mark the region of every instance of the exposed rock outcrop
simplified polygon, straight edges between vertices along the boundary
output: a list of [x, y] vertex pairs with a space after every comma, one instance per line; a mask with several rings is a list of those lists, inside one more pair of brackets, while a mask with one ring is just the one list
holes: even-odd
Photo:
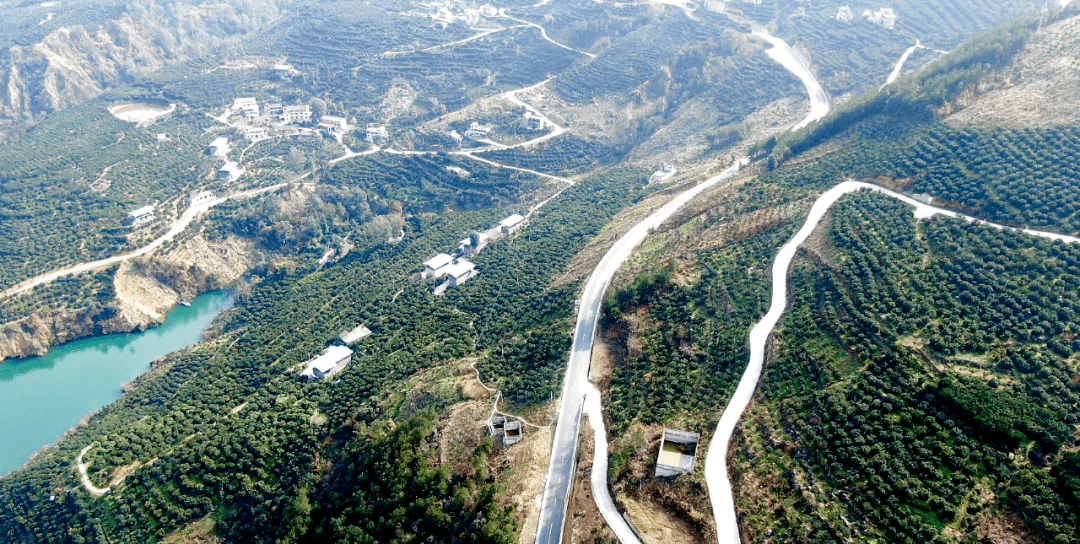
[[84, 102], [99, 95], [107, 89], [170, 64], [204, 56], [245, 38], [275, 22], [280, 16], [275, 0], [236, 0], [230, 3], [196, 3], [186, 0], [165, 3], [160, 0], [145, 0], [131, 4], [124, 15], [94, 28], [79, 26], [58, 28], [33, 45], [13, 45], [0, 50], [0, 118], [7, 123], [17, 122]]
[[43, 308], [22, 319], [5, 324], [0, 331], [0, 361], [13, 357], [44, 355], [51, 347], [87, 336], [141, 330], [162, 323], [170, 310], [182, 300], [189, 300], [202, 293], [222, 288], [232, 283], [257, 264], [259, 255], [252, 241], [238, 237], [212, 242], [200, 235], [181, 242], [174, 250], [160, 254], [153, 254], [122, 265], [114, 276], [115, 298], [105, 304], [95, 303], [81, 310]]

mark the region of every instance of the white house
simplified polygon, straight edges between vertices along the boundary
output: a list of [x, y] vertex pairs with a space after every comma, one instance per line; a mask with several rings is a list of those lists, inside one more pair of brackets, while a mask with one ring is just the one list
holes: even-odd
[[208, 147], [208, 153], [212, 156], [222, 158], [226, 157], [230, 150], [227, 137], [219, 137], [211, 142]]
[[327, 130], [327, 131], [331, 136], [335, 136], [346, 133], [348, 130], [347, 120], [345, 118], [336, 116], [325, 115], [320, 119], [319, 126]]
[[236, 161], [227, 161], [218, 171], [218, 178], [230, 181], [236, 181], [239, 177], [245, 173], [245, 171]]
[[491, 127], [477, 123], [479, 122], [472, 122], [469, 129], [463, 134], [466, 139], [477, 140], [487, 138], [491, 130]]
[[507, 234], [514, 232], [519, 229], [524, 225], [525, 219], [521, 214], [513, 214], [500, 221], [498, 225], [502, 233]]
[[854, 16], [850, 6], [840, 6], [835, 18], [840, 21], [845, 22], [849, 22], [853, 20]]
[[897, 16], [892, 8], [881, 8], [880, 10], [872, 11], [869, 9], [864, 10], [862, 15], [867, 18], [869, 22], [878, 24], [887, 29], [893, 29], [894, 27]]
[[370, 143], [378, 143], [388, 139], [388, 134], [385, 126], [380, 125], [378, 126], [367, 126], [365, 134], [365, 140]]
[[293, 106], [284, 106], [280, 116], [281, 120], [287, 123], [302, 123], [310, 121], [312, 116], [312, 112], [310, 106], [306, 105], [295, 105]]
[[471, 176], [471, 173], [467, 170], [463, 168], [456, 166], [449, 166], [445, 168], [449, 172], [459, 178], [467, 178]]
[[280, 116], [283, 112], [283, 108], [282, 103], [278, 102], [269, 102], [264, 105], [263, 113], [267, 116]]
[[123, 225], [130, 226], [138, 226], [149, 222], [154, 219], [154, 206], [148, 205], [139, 208], [130, 212], [129, 213], [122, 222]]
[[446, 136], [455, 142], [455, 145], [460, 146], [463, 140], [463, 136], [455, 130], [451, 130], [445, 134]]
[[470, 278], [474, 276], [478, 273], [475, 268], [475, 265], [469, 261], [461, 259], [455, 263], [446, 267], [445, 275], [447, 276], [450, 287], [456, 287], [464, 283]]
[[447, 269], [453, 262], [453, 258], [449, 255], [444, 253], [440, 253], [423, 263], [424, 269], [422, 273], [422, 278], [435, 278], [440, 277], [446, 273]]
[[190, 198], [190, 206], [193, 207], [203, 204], [212, 200], [214, 197], [213, 193], [209, 191], [202, 191], [197, 193], [193, 193]]
[[233, 110], [244, 111], [251, 109], [259, 110], [256, 98], [252, 97], [243, 97], [241, 98], [235, 98], [232, 107]]
[[521, 123], [522, 128], [529, 130], [541, 130], [545, 128], [544, 118], [531, 112], [526, 112]]
[[255, 126], [245, 128], [245, 138], [252, 141], [259, 141], [267, 139], [270, 137], [266, 127]]
[[307, 362], [305, 369], [301, 372], [301, 376], [311, 379], [326, 379], [341, 371], [351, 360], [353, 352], [349, 347], [335, 345], [327, 348], [322, 354]]

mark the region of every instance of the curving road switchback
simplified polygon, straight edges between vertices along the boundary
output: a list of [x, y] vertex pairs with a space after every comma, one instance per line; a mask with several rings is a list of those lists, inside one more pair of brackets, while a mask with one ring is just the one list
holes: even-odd
[[1031, 235], [1062, 241], [1080, 243], [1080, 239], [1071, 236], [1024, 229], [1014, 229], [922, 203], [903, 195], [869, 183], [849, 180], [839, 184], [822, 194], [813, 205], [802, 227], [776, 255], [772, 268], [772, 297], [768, 313], [754, 326], [749, 335], [750, 357], [748, 365], [734, 394], [725, 408], [710, 444], [705, 463], [705, 475], [720, 544], [740, 543], [740, 534], [726, 462], [730, 439], [757, 386], [763, 367], [766, 342], [785, 309], [787, 297], [787, 273], [798, 248], [814, 230], [825, 214], [838, 199], [851, 191], [872, 190], [898, 199], [915, 207], [914, 216], [919, 219], [939, 214], [968, 220], [996, 228], [1014, 230]]

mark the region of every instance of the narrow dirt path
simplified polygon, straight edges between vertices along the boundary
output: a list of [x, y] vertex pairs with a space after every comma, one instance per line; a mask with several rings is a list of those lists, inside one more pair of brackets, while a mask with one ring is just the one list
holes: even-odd
[[80, 476], [82, 485], [89, 493], [95, 497], [99, 497], [111, 491], [109, 487], [103, 488], [97, 487], [90, 481], [87, 470], [88, 465], [83, 462], [83, 456], [94, 446], [92, 444], [85, 447], [76, 458], [76, 468]]

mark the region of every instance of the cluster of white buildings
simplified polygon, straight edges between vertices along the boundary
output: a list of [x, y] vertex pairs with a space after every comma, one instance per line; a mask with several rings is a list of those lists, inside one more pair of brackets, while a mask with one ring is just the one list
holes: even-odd
[[259, 141], [275, 137], [283, 137], [313, 135], [317, 129], [323, 130], [331, 136], [336, 138], [347, 133], [350, 128], [348, 122], [344, 117], [328, 115], [321, 116], [316, 129], [296, 126], [309, 123], [313, 120], [313, 112], [310, 105], [305, 104], [295, 105], [284, 105], [280, 102], [270, 101], [260, 104], [255, 97], [235, 98], [227, 114], [231, 115], [240, 115], [245, 118], [245, 124], [242, 128], [246, 140]]
[[868, 8], [862, 13], [862, 17], [866, 17], [869, 22], [877, 24], [887, 29], [893, 29], [897, 18], [893, 8], [883, 8], [873, 11]]
[[338, 337], [345, 345], [332, 345], [326, 348], [322, 353], [306, 362], [299, 376], [312, 380], [325, 380], [340, 372], [349, 364], [354, 353], [350, 346], [371, 335], [372, 331], [362, 324], [351, 330], [343, 332]]
[[445, 282], [439, 285], [433, 293], [440, 296], [447, 288], [456, 287], [462, 284], [479, 273], [474, 264], [467, 259], [479, 254], [492, 240], [492, 232], [496, 237], [510, 234], [518, 230], [525, 225], [525, 217], [519, 214], [513, 214], [502, 220], [486, 233], [479, 233], [461, 240], [454, 254], [440, 253], [422, 263], [421, 279], [447, 278]]

